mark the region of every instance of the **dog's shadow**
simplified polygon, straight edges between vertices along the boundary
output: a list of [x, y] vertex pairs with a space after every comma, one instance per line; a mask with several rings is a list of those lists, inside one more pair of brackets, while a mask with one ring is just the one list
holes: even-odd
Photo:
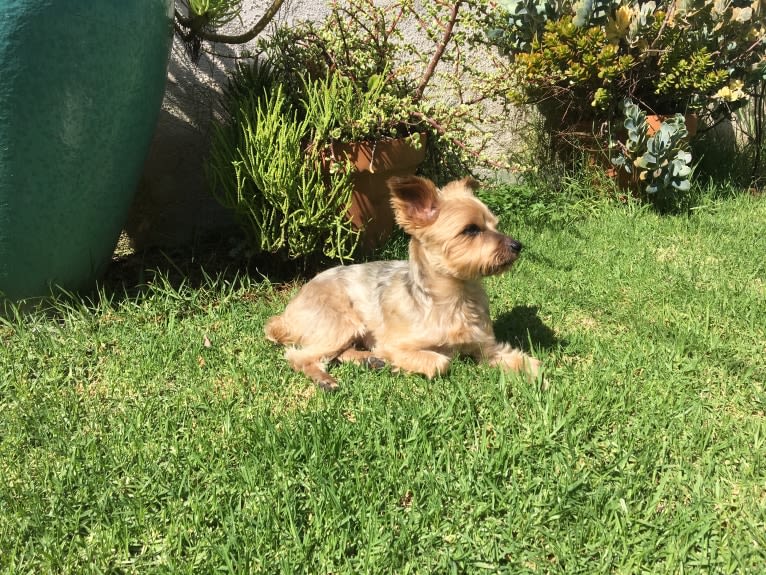
[[506, 342], [526, 352], [548, 350], [558, 346], [560, 342], [556, 337], [552, 329], [543, 323], [538, 314], [539, 309], [534, 306], [517, 306], [510, 311], [501, 314], [494, 322], [494, 328], [496, 339], [501, 342]]

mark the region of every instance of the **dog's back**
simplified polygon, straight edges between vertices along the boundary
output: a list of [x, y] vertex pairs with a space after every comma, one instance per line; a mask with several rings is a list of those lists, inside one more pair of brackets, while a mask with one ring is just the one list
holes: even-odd
[[[336, 267], [323, 271], [302, 287], [296, 297], [290, 301], [283, 314], [272, 317], [265, 326], [266, 337], [271, 341], [284, 345], [305, 345], [316, 335], [320, 338], [325, 338], [334, 330], [339, 318], [353, 321], [360, 331], [376, 319], [381, 318], [381, 298], [387, 286], [401, 281], [408, 272], [408, 261], [379, 261]], [[358, 333], [362, 339], [365, 333]]]

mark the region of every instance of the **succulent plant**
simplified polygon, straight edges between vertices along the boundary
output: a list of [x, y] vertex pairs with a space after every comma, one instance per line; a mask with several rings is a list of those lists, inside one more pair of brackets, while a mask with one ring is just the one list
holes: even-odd
[[[686, 190], [691, 169], [682, 120], [670, 118], [657, 134], [641, 136], [641, 122], [623, 116], [627, 108], [620, 105], [626, 98], [635, 103], [627, 107], [628, 116], [634, 114], [634, 105], [651, 114], [665, 115], [695, 113], [702, 125], [718, 122], [759, 96], [766, 74], [766, 36], [765, 3], [761, 0], [499, 0], [494, 17], [489, 20], [490, 38], [508, 57], [508, 77], [513, 80], [506, 93], [515, 104], [536, 106], [554, 140], [554, 149], [564, 151], [563, 157], [573, 157], [571, 147], [580, 147], [581, 152], [607, 148], [602, 134], [622, 132], [623, 122], [636, 122], [629, 139], [621, 143], [623, 151], [631, 155], [630, 163], [620, 164], [622, 170], [639, 170], [647, 195], [666, 189]], [[589, 131], [598, 141], [595, 147], [589, 140], [580, 136]], [[633, 148], [643, 149], [635, 156]]]
[[543, 29], [546, 22], [554, 18], [560, 13], [562, 6], [562, 1], [534, 0], [499, 0], [498, 4], [508, 13], [507, 29], [496, 28], [489, 31], [490, 38], [500, 43], [509, 39], [511, 46], [506, 48], [505, 52], [511, 54], [517, 51], [527, 51], [531, 46], [531, 42]]
[[622, 104], [626, 134], [625, 144], [613, 146], [621, 151], [611, 159], [617, 170], [622, 170], [631, 176], [629, 180], [637, 184], [649, 196], [664, 192], [683, 191], [689, 190], [692, 171], [691, 163], [692, 157], [688, 149], [688, 134], [684, 116], [680, 114], [665, 119], [654, 133], [650, 135], [646, 115], [637, 104], [627, 99]]

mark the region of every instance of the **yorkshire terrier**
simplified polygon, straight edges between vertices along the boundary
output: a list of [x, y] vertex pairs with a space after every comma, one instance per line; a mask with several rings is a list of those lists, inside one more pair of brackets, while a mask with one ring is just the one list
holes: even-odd
[[282, 314], [271, 318], [264, 329], [269, 340], [288, 346], [285, 357], [294, 369], [303, 373], [325, 390], [337, 390], [337, 382], [325, 369], [329, 361], [351, 361], [377, 368], [389, 363], [394, 369], [423, 374], [429, 378], [445, 373], [456, 355], [465, 354], [505, 369], [524, 373], [535, 379], [541, 367], [540, 361], [495, 339], [482, 278], [504, 272], [514, 263], [523, 248], [520, 242], [497, 231], [498, 220], [473, 193], [478, 184], [470, 178], [451, 182], [439, 190], [429, 179], [411, 176], [391, 178], [388, 183], [396, 222], [410, 237], [408, 261], [384, 261], [335, 267], [321, 273], [304, 285]]

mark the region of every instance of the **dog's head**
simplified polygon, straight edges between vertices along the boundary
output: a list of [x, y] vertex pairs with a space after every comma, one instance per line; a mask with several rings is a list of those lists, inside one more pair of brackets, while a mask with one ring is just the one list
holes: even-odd
[[473, 193], [479, 184], [470, 178], [451, 182], [439, 190], [429, 179], [413, 176], [391, 178], [388, 182], [392, 195], [391, 201], [397, 223], [413, 238], [409, 257], [419, 259], [418, 264], [432, 268], [441, 273], [460, 279], [474, 279], [503, 272], [516, 260], [522, 248], [520, 242], [497, 231], [497, 219], [490, 211]]

